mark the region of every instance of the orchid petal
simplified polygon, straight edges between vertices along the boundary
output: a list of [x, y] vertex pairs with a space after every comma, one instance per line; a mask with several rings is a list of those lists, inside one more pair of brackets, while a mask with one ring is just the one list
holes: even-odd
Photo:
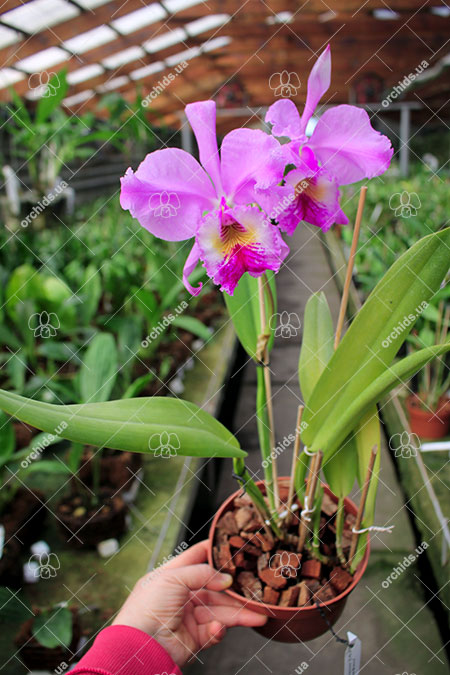
[[194, 287], [190, 284], [188, 279], [189, 275], [193, 272], [198, 263], [200, 259], [200, 251], [198, 246], [195, 241], [186, 261], [183, 270], [183, 282], [186, 288], [192, 295], [197, 296], [200, 292], [203, 285], [201, 281], [198, 287]]
[[330, 45], [328, 45], [317, 60], [312, 69], [308, 78], [307, 95], [305, 106], [301, 118], [300, 132], [299, 136], [304, 134], [307, 125], [324, 93], [329, 89], [331, 81], [331, 60]]
[[258, 208], [237, 206], [230, 209], [213, 212], [206, 216], [199, 228], [196, 239], [200, 250], [200, 256], [204, 263], [208, 274], [221, 289], [232, 295], [235, 287], [244, 273], [248, 271], [251, 276], [258, 277], [268, 270], [278, 271], [288, 249], [284, 243], [277, 227], [270, 224]]
[[223, 186], [227, 197], [236, 203], [248, 203], [255, 200], [253, 188], [267, 189], [282, 180], [285, 166], [285, 157], [277, 140], [261, 130], [237, 129], [225, 135], [221, 149], [221, 159]]
[[389, 166], [393, 153], [393, 149], [388, 137], [374, 130], [371, 125], [368, 113], [363, 109], [348, 105], [341, 105], [325, 112], [320, 119], [309, 141], [309, 145], [322, 163], [336, 178], [339, 185], [343, 185], [356, 182], [364, 178], [372, 178], [385, 172]]
[[155, 151], [146, 156], [134, 174], [130, 167], [121, 179], [121, 192], [120, 201], [122, 208], [128, 209], [133, 217], [137, 218], [141, 225], [160, 238], [171, 241], [185, 240], [193, 236], [204, 211], [213, 207], [217, 200], [210, 180], [204, 170], [191, 155], [179, 149], [172, 148]]
[[345, 224], [349, 222], [339, 205], [339, 190], [335, 178], [325, 169], [320, 167], [313, 153], [309, 148], [304, 147], [300, 160], [300, 168], [291, 171], [286, 177], [286, 185], [290, 186], [292, 191], [290, 204], [278, 217], [279, 227], [291, 235], [302, 220], [317, 226], [326, 231], [335, 223]]
[[268, 110], [265, 117], [265, 122], [272, 124], [272, 134], [277, 137], [287, 137], [291, 139], [298, 139], [302, 134], [300, 120], [300, 116], [296, 106], [290, 99], [283, 99], [272, 104]]
[[216, 133], [216, 105], [214, 101], [209, 100], [188, 104], [185, 109], [185, 113], [194, 132], [198, 144], [200, 161], [205, 170], [209, 175], [216, 189], [217, 196], [222, 197], [222, 183], [220, 167], [220, 163]]

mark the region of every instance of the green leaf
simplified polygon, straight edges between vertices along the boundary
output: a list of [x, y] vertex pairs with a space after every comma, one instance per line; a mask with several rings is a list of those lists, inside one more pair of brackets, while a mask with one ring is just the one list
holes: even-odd
[[43, 473], [49, 475], [66, 475], [72, 473], [69, 467], [63, 463], [56, 460], [39, 460], [30, 464], [25, 470], [29, 473]]
[[58, 73], [56, 73], [50, 78], [43, 96], [39, 100], [36, 110], [36, 124], [42, 124], [46, 122], [52, 113], [60, 104], [65, 97], [68, 89], [68, 85], [66, 75], [66, 71], [64, 69]]
[[325, 478], [331, 490], [337, 497], [341, 498], [347, 496], [353, 488], [357, 474], [357, 463], [356, 444], [353, 436], [349, 436], [334, 454], [323, 463], [323, 470]]
[[91, 403], [107, 401], [108, 400], [116, 380], [118, 371], [118, 359], [116, 346], [114, 338], [110, 333], [99, 333], [93, 338], [86, 351], [80, 371], [79, 375], [80, 397], [82, 402], [87, 402]]
[[194, 317], [185, 315], [187, 316], [180, 316], [176, 317], [172, 320], [172, 324], [177, 327], [190, 332], [200, 338], [206, 342], [210, 340], [211, 336], [211, 330], [206, 326], [198, 319]]
[[89, 265], [84, 272], [84, 279], [83, 284], [77, 294], [81, 299], [82, 303], [79, 309], [80, 320], [85, 324], [89, 324], [93, 317], [95, 316], [102, 293], [101, 276], [95, 265]]
[[[449, 269], [450, 261], [450, 227], [420, 240], [398, 259], [375, 288], [354, 320], [321, 376], [311, 396], [304, 414], [304, 420], [307, 425], [302, 438], [310, 449], [320, 449], [329, 456], [352, 430], [359, 418], [344, 426], [341, 421], [348, 418], [347, 412], [355, 401], [389, 366], [423, 307], [438, 290]], [[334, 434], [339, 426], [339, 434]]]
[[45, 647], [51, 649], [62, 646], [69, 647], [72, 640], [72, 612], [66, 607], [58, 607], [52, 610], [40, 613], [34, 620], [32, 626], [32, 631], [33, 635], [40, 644]]
[[315, 436], [314, 445], [318, 448], [323, 448], [328, 457], [333, 454], [355, 426], [369, 410], [397, 385], [408, 380], [427, 363], [436, 357], [450, 351], [450, 342], [443, 345], [439, 345], [418, 351], [406, 357], [387, 369], [368, 386], [348, 405], [346, 410], [342, 412], [340, 417], [335, 420], [334, 415]]
[[363, 522], [363, 527], [368, 527], [373, 524], [374, 518], [376, 496], [378, 484], [381, 450], [381, 431], [377, 408], [371, 407], [361, 420], [356, 430], [354, 435], [356, 446], [358, 465], [357, 477], [360, 488], [363, 487], [366, 477], [372, 449], [375, 445], [378, 447], [378, 452], [375, 460], [374, 467], [365, 506]]
[[134, 380], [128, 387], [122, 397], [124, 399], [131, 398], [139, 395], [139, 394], [145, 387], [149, 383], [156, 377], [153, 371], [143, 375]]
[[[250, 276], [247, 272], [241, 278], [232, 296], [224, 292], [224, 298], [238, 338], [246, 352], [251, 358], [255, 359], [258, 339], [262, 331], [261, 326], [259, 303], [258, 283], [258, 279]], [[271, 331], [271, 337], [268, 344], [269, 351], [273, 344], [274, 336], [276, 328], [276, 307], [274, 309], [273, 317], [267, 316]], [[275, 278], [272, 272], [267, 274], [274, 299], [276, 305], [276, 296]]]
[[5, 465], [10, 459], [14, 452], [16, 439], [15, 438], [14, 429], [10, 419], [4, 412], [0, 412], [0, 467]]
[[304, 313], [303, 336], [298, 369], [299, 375], [300, 387], [304, 401], [308, 401], [321, 374], [334, 353], [334, 332], [331, 314], [325, 294], [321, 292], [312, 295], [308, 300]]
[[98, 403], [75, 405], [55, 405], [29, 399], [0, 389], [0, 408], [17, 418], [52, 434], [55, 427], [68, 425], [59, 432], [60, 436], [74, 442], [127, 451], [154, 454], [156, 441], [163, 433], [176, 434], [178, 447], [175, 454], [186, 456], [213, 457], [245, 457], [246, 453], [239, 448], [239, 444], [235, 437], [213, 417], [194, 404], [186, 401], [164, 397], [135, 398]]

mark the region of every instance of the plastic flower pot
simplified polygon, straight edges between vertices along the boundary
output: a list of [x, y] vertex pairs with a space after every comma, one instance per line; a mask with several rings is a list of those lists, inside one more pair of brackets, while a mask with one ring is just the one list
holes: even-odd
[[[247, 608], [270, 618], [265, 625], [254, 629], [265, 637], [281, 642], [292, 643], [308, 641], [316, 638], [329, 631], [329, 625], [333, 625], [339, 618], [343, 611], [349, 595], [361, 579], [366, 569], [370, 553], [370, 546], [368, 541], [364, 557], [355, 573], [352, 582], [343, 593], [326, 602], [320, 603], [320, 611], [317, 606], [295, 607], [282, 607], [275, 605], [271, 605], [249, 599], [232, 590], [225, 590], [226, 594], [238, 601]], [[209, 534], [208, 559], [210, 565], [214, 566], [213, 557], [213, 548], [217, 524], [220, 518], [228, 511], [233, 509], [233, 501], [243, 490], [236, 490], [221, 506], [213, 519]], [[354, 515], [357, 513], [357, 507], [351, 500], [345, 498], [345, 511]], [[337, 502], [336, 498], [325, 484], [323, 486], [325, 491], [333, 501]], [[290, 478], [282, 477], [279, 481], [279, 485], [288, 484]], [[264, 486], [262, 482], [257, 482], [258, 487], [264, 492]], [[326, 616], [326, 621], [322, 616], [321, 612]]]
[[448, 399], [440, 399], [436, 413], [430, 412], [422, 407], [420, 398], [416, 395], [409, 396], [406, 402], [410, 423], [411, 431], [421, 438], [426, 439], [439, 439], [445, 437], [450, 431], [450, 408]]

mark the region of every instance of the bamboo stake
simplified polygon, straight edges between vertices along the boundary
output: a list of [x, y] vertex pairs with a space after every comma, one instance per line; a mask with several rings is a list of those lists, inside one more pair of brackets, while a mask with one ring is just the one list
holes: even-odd
[[[323, 454], [321, 451], [317, 451], [313, 460], [307, 481], [305, 503], [310, 510], [313, 507], [316, 488], [322, 462]], [[305, 516], [301, 515], [299, 530], [299, 536], [298, 551], [300, 552], [303, 550], [305, 543], [307, 531], [307, 521]]]
[[[374, 445], [371, 452], [368, 468], [366, 475], [361, 498], [357, 513], [355, 525], [353, 529], [357, 531], [360, 529], [364, 513], [368, 492], [373, 474], [373, 470], [378, 450], [378, 445]], [[359, 534], [355, 531], [352, 537], [349, 557], [348, 560], [349, 567], [355, 555]]]
[[[262, 354], [262, 359], [264, 374], [264, 378], [266, 393], [266, 398], [269, 427], [269, 431], [271, 452], [273, 453], [275, 448], [275, 441], [274, 418], [272, 399], [272, 392], [270, 372], [268, 365], [268, 338], [263, 345]], [[264, 285], [262, 277], [258, 277], [259, 306], [260, 308], [261, 334], [264, 335], [267, 327], [266, 309], [264, 295]], [[275, 506], [277, 511], [279, 507], [279, 493], [278, 478], [277, 459], [274, 453], [271, 457], [272, 474], [273, 486], [272, 484]]]
[[347, 266], [346, 275], [336, 331], [334, 347], [336, 349], [341, 337], [344, 322], [347, 308], [349, 294], [349, 290], [353, 271], [354, 263], [359, 236], [362, 217], [367, 191], [367, 186], [361, 187], [357, 213], [355, 223], [349, 260]]
[[293, 513], [291, 509], [295, 487], [295, 476], [297, 463], [299, 459], [300, 441], [300, 427], [304, 405], [299, 405], [298, 407], [296, 424], [295, 435], [295, 439], [292, 462], [291, 472], [289, 486], [288, 498], [286, 506], [288, 513], [285, 520], [286, 527], [289, 527]]

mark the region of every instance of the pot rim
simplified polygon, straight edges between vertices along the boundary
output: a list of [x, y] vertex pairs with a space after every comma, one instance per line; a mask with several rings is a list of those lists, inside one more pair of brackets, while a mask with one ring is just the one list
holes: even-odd
[[[230, 597], [245, 603], [245, 607], [261, 612], [261, 608], [267, 608], [271, 613], [275, 612], [282, 612], [288, 614], [297, 614], [301, 612], [313, 612], [318, 610], [317, 605], [312, 605], [305, 607], [282, 607], [252, 600], [230, 589], [226, 589], [225, 593]], [[356, 570], [351, 583], [343, 592], [330, 600], [320, 603], [320, 608], [326, 608], [335, 604], [343, 600], [357, 585], [361, 579], [367, 567], [370, 554], [370, 535], [368, 534], [367, 544], [364, 556]], [[224, 501], [216, 512], [210, 527], [208, 542], [208, 562], [215, 569], [212, 553], [217, 522], [227, 508], [237, 496], [242, 492], [240, 488], [233, 493]], [[344, 498], [345, 511], [349, 511], [356, 516], [357, 508], [353, 501], [347, 497]], [[326, 483], [321, 483], [326, 493], [335, 501], [338, 501]], [[290, 482], [290, 477], [278, 477], [278, 483]], [[255, 481], [257, 486], [264, 486], [264, 481]]]

